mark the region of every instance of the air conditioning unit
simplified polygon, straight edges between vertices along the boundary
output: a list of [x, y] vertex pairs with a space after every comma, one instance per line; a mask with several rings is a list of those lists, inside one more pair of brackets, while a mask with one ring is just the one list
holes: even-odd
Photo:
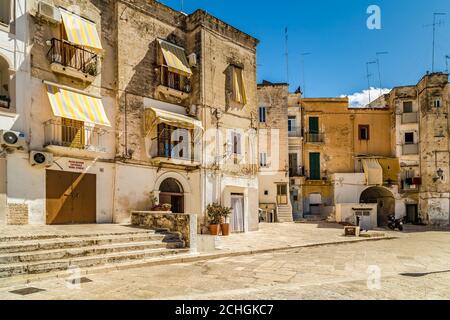
[[31, 166], [36, 167], [50, 167], [53, 163], [53, 155], [50, 153], [43, 152], [39, 151], [31, 151], [30, 154], [30, 162]]
[[197, 57], [196, 53], [193, 53], [188, 56], [189, 64], [192, 67], [196, 67], [197, 65]]
[[51, 23], [57, 24], [61, 23], [62, 18], [61, 15], [60, 10], [54, 6], [45, 2], [42, 1], [38, 3], [38, 16], [43, 19]]
[[24, 149], [26, 145], [25, 137], [23, 133], [12, 131], [4, 130], [0, 130], [0, 145], [3, 147], [20, 149]]

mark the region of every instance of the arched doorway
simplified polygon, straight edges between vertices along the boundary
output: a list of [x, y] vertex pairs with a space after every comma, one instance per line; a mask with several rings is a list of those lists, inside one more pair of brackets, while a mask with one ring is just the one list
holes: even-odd
[[386, 226], [388, 222], [388, 215], [395, 215], [395, 199], [392, 193], [388, 190], [384, 188], [380, 187], [370, 187], [363, 192], [360, 197], [360, 203], [372, 203], [377, 204], [377, 222], [379, 227]]
[[172, 178], [166, 178], [161, 184], [159, 190], [160, 191], [159, 196], [159, 204], [172, 204], [172, 209], [171, 209], [173, 213], [184, 213], [184, 191], [182, 186], [176, 179]]
[[11, 103], [11, 96], [10, 91], [11, 93], [10, 82], [10, 69], [8, 61], [5, 59], [0, 55], [0, 107], [7, 108], [9, 108]]

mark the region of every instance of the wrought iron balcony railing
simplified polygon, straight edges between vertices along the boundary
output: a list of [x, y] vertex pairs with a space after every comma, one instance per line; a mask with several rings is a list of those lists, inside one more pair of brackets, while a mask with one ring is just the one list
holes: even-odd
[[51, 47], [48, 53], [48, 57], [51, 64], [55, 63], [61, 65], [65, 67], [69, 67], [77, 71], [94, 77], [98, 75], [98, 56], [97, 54], [82, 47], [74, 45], [66, 41], [53, 38], [51, 41]]
[[191, 89], [190, 84], [188, 78], [184, 76], [177, 73], [171, 72], [168, 67], [163, 65], [164, 66], [160, 66], [160, 85], [185, 93], [190, 93]]
[[325, 134], [323, 133], [307, 133], [305, 134], [306, 138], [306, 142], [311, 143], [324, 143], [325, 141]]
[[292, 129], [291, 127], [289, 131], [288, 129], [288, 136], [291, 137], [295, 138], [300, 137], [302, 137], [302, 132], [301, 128], [297, 127], [292, 127]]
[[50, 146], [56, 146], [100, 152], [107, 152], [103, 142], [106, 132], [106, 131], [98, 128], [85, 126], [74, 126], [58, 123], [54, 120], [49, 120], [44, 125], [45, 147]]

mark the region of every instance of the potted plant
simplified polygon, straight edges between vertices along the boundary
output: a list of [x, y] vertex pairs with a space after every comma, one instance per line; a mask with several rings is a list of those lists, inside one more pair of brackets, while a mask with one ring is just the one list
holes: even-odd
[[230, 234], [230, 229], [229, 218], [232, 209], [228, 207], [222, 207], [221, 210], [221, 225], [222, 235], [225, 236], [229, 236]]
[[207, 210], [210, 232], [211, 235], [219, 235], [220, 230], [221, 216], [221, 207], [218, 203], [215, 203], [208, 205]]
[[172, 205], [170, 204], [164, 203], [166, 204], [158, 204], [152, 207], [152, 211], [168, 212], [171, 211]]

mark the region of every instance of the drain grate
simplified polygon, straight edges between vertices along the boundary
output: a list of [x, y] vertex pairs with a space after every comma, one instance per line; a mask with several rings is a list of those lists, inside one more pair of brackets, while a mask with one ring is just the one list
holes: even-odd
[[93, 282], [92, 280], [86, 277], [81, 277], [83, 278], [74, 279], [70, 279], [66, 281], [73, 285], [77, 284], [81, 284]]
[[46, 290], [38, 288], [32, 287], [26, 287], [28, 288], [24, 288], [16, 290], [10, 291], [10, 293], [11, 293], [24, 296], [40, 292], [46, 291]]

